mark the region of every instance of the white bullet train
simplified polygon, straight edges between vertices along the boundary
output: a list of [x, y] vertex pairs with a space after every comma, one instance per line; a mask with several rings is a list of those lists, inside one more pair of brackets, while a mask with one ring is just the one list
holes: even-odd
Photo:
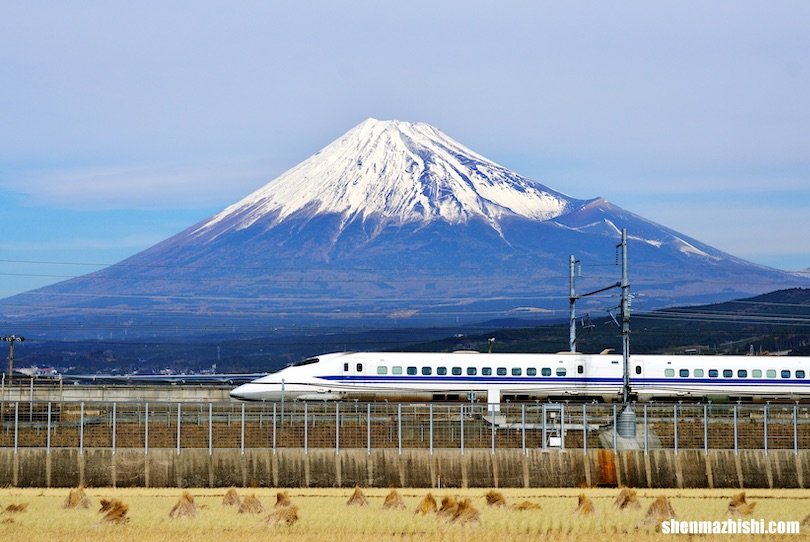
[[[540, 354], [479, 353], [475, 352], [431, 353], [344, 352], [327, 354], [305, 360], [236, 388], [230, 394], [235, 400], [276, 401], [282, 399], [335, 401], [349, 399], [374, 400], [466, 400], [473, 394], [494, 404], [504, 400], [573, 399], [614, 401], [622, 398], [623, 375], [621, 355], [572, 353]], [[810, 357], [786, 356], [711, 356], [633, 355], [630, 360], [630, 382], [633, 395], [641, 401], [670, 398], [787, 399], [810, 399]]]

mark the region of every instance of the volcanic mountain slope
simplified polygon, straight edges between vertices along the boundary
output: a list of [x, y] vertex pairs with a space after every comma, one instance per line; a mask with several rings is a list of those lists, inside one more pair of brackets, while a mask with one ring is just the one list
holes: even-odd
[[[210, 324], [243, 319], [254, 322], [370, 321], [408, 318], [411, 322], [483, 319], [511, 314], [561, 309], [567, 302], [568, 256], [573, 253], [582, 261], [586, 276], [579, 279], [581, 291], [614, 283], [620, 271], [610, 267], [622, 227], [630, 231], [631, 286], [644, 310], [676, 303], [720, 300], [808, 283], [798, 276], [748, 263], [599, 199], [575, 199], [521, 176], [477, 154], [427, 124], [369, 119], [303, 162], [222, 212], [120, 263], [104, 270], [3, 301], [2, 312], [20, 320], [45, 315], [52, 317], [98, 314], [103, 310], [105, 319], [123, 322], [164, 322], [197, 317]], [[613, 298], [588, 301], [611, 307]]]

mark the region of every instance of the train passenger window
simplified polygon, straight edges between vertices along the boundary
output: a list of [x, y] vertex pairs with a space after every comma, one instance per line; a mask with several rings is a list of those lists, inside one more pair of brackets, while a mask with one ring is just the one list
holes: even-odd
[[388, 373], [388, 369], [387, 366], [378, 366], [377, 369], [377, 374], [381, 375], [385, 375]]
[[727, 369], [723, 370], [723, 377], [726, 378], [731, 378], [733, 375], [733, 371], [730, 369]]
[[461, 367], [452, 367], [451, 373], [455, 376], [458, 376], [462, 374], [462, 370]]
[[473, 367], [468, 367], [467, 370], [467, 375], [471, 376], [475, 376], [477, 373], [477, 368]]
[[688, 377], [689, 375], [689, 370], [687, 369], [680, 369], [679, 372], [679, 376], [682, 377]]
[[532, 377], [537, 375], [537, 369], [535, 368], [528, 368], [526, 373], [527, 375]]
[[512, 368], [511, 374], [513, 375], [511, 376], [521, 376], [522, 374], [522, 369], [520, 368]]
[[782, 370], [781, 373], [781, 378], [790, 378], [791, 373], [790, 372], [789, 370]]
[[349, 363], [344, 363], [343, 368], [344, 372], [348, 372], [349, 370]]
[[582, 365], [578, 365], [577, 368], [577, 373], [579, 374], [583, 374], [584, 372], [584, 366]]
[[694, 369], [693, 374], [694, 378], [695, 377], [701, 378], [704, 377], [704, 370], [702, 369]]
[[406, 371], [408, 375], [416, 375], [417, 373], [417, 368], [412, 366], [411, 367], [407, 367]]
[[436, 373], [437, 371], [437, 375], [443, 376], [447, 375], [447, 368], [445, 367], [438, 367]]
[[559, 376], [566, 376], [566, 369], [564, 368], [558, 367], [556, 370], [556, 375]]
[[402, 367], [400, 366], [393, 366], [391, 371], [393, 375], [401, 375], [402, 373]]
[[772, 369], [770, 369], [766, 371], [766, 374], [767, 378], [776, 378], [776, 371]]
[[795, 374], [796, 378], [805, 378], [805, 371], [803, 370], [796, 370]]
[[551, 369], [549, 368], [542, 368], [541, 372], [542, 376], [551, 376]]
[[357, 363], [356, 366], [356, 371], [359, 372], [363, 372], [363, 364], [361, 363]]
[[710, 378], [717, 378], [719, 375], [719, 371], [716, 369], [709, 369], [708, 374]]
[[753, 369], [752, 372], [752, 377], [755, 378], [761, 378], [762, 376], [762, 371], [759, 369]]
[[635, 366], [635, 374], [640, 375], [642, 371], [642, 369], [640, 365], [636, 365], [638, 366]]
[[498, 376], [506, 376], [507, 374], [507, 369], [503, 367], [498, 367], [500, 368], [497, 368], [496, 372]]
[[747, 376], [747, 370], [741, 369], [739, 371], [738, 369], [737, 376], [740, 378], [746, 378]]
[[665, 371], [665, 377], [674, 377], [675, 374], [674, 369], [670, 368], [666, 368]]
[[430, 367], [422, 367], [421, 374], [427, 376], [428, 376], [432, 374], [432, 368]]
[[483, 369], [482, 367], [482, 375], [487, 376], [491, 376], [492, 374], [492, 368], [488, 367], [484, 367]]

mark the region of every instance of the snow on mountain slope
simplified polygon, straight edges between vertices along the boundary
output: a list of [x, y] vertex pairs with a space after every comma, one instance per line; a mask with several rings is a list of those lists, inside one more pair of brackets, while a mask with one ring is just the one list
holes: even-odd
[[343, 225], [352, 220], [373, 218], [384, 223], [401, 224], [439, 220], [452, 224], [464, 223], [478, 217], [499, 231], [501, 219], [507, 216], [546, 220], [563, 214], [581, 202], [520, 176], [472, 151], [428, 124], [368, 119], [317, 153], [242, 200], [227, 208], [199, 227], [196, 233], [217, 236], [225, 232], [245, 229], [265, 220], [268, 228], [293, 215], [311, 216], [333, 213], [343, 216]]

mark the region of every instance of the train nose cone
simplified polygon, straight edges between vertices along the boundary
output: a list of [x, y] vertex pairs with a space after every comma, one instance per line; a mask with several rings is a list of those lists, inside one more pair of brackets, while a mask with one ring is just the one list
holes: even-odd
[[263, 399], [262, 387], [252, 383], [248, 383], [237, 387], [231, 391], [229, 395], [233, 399], [249, 401], [255, 401]]

